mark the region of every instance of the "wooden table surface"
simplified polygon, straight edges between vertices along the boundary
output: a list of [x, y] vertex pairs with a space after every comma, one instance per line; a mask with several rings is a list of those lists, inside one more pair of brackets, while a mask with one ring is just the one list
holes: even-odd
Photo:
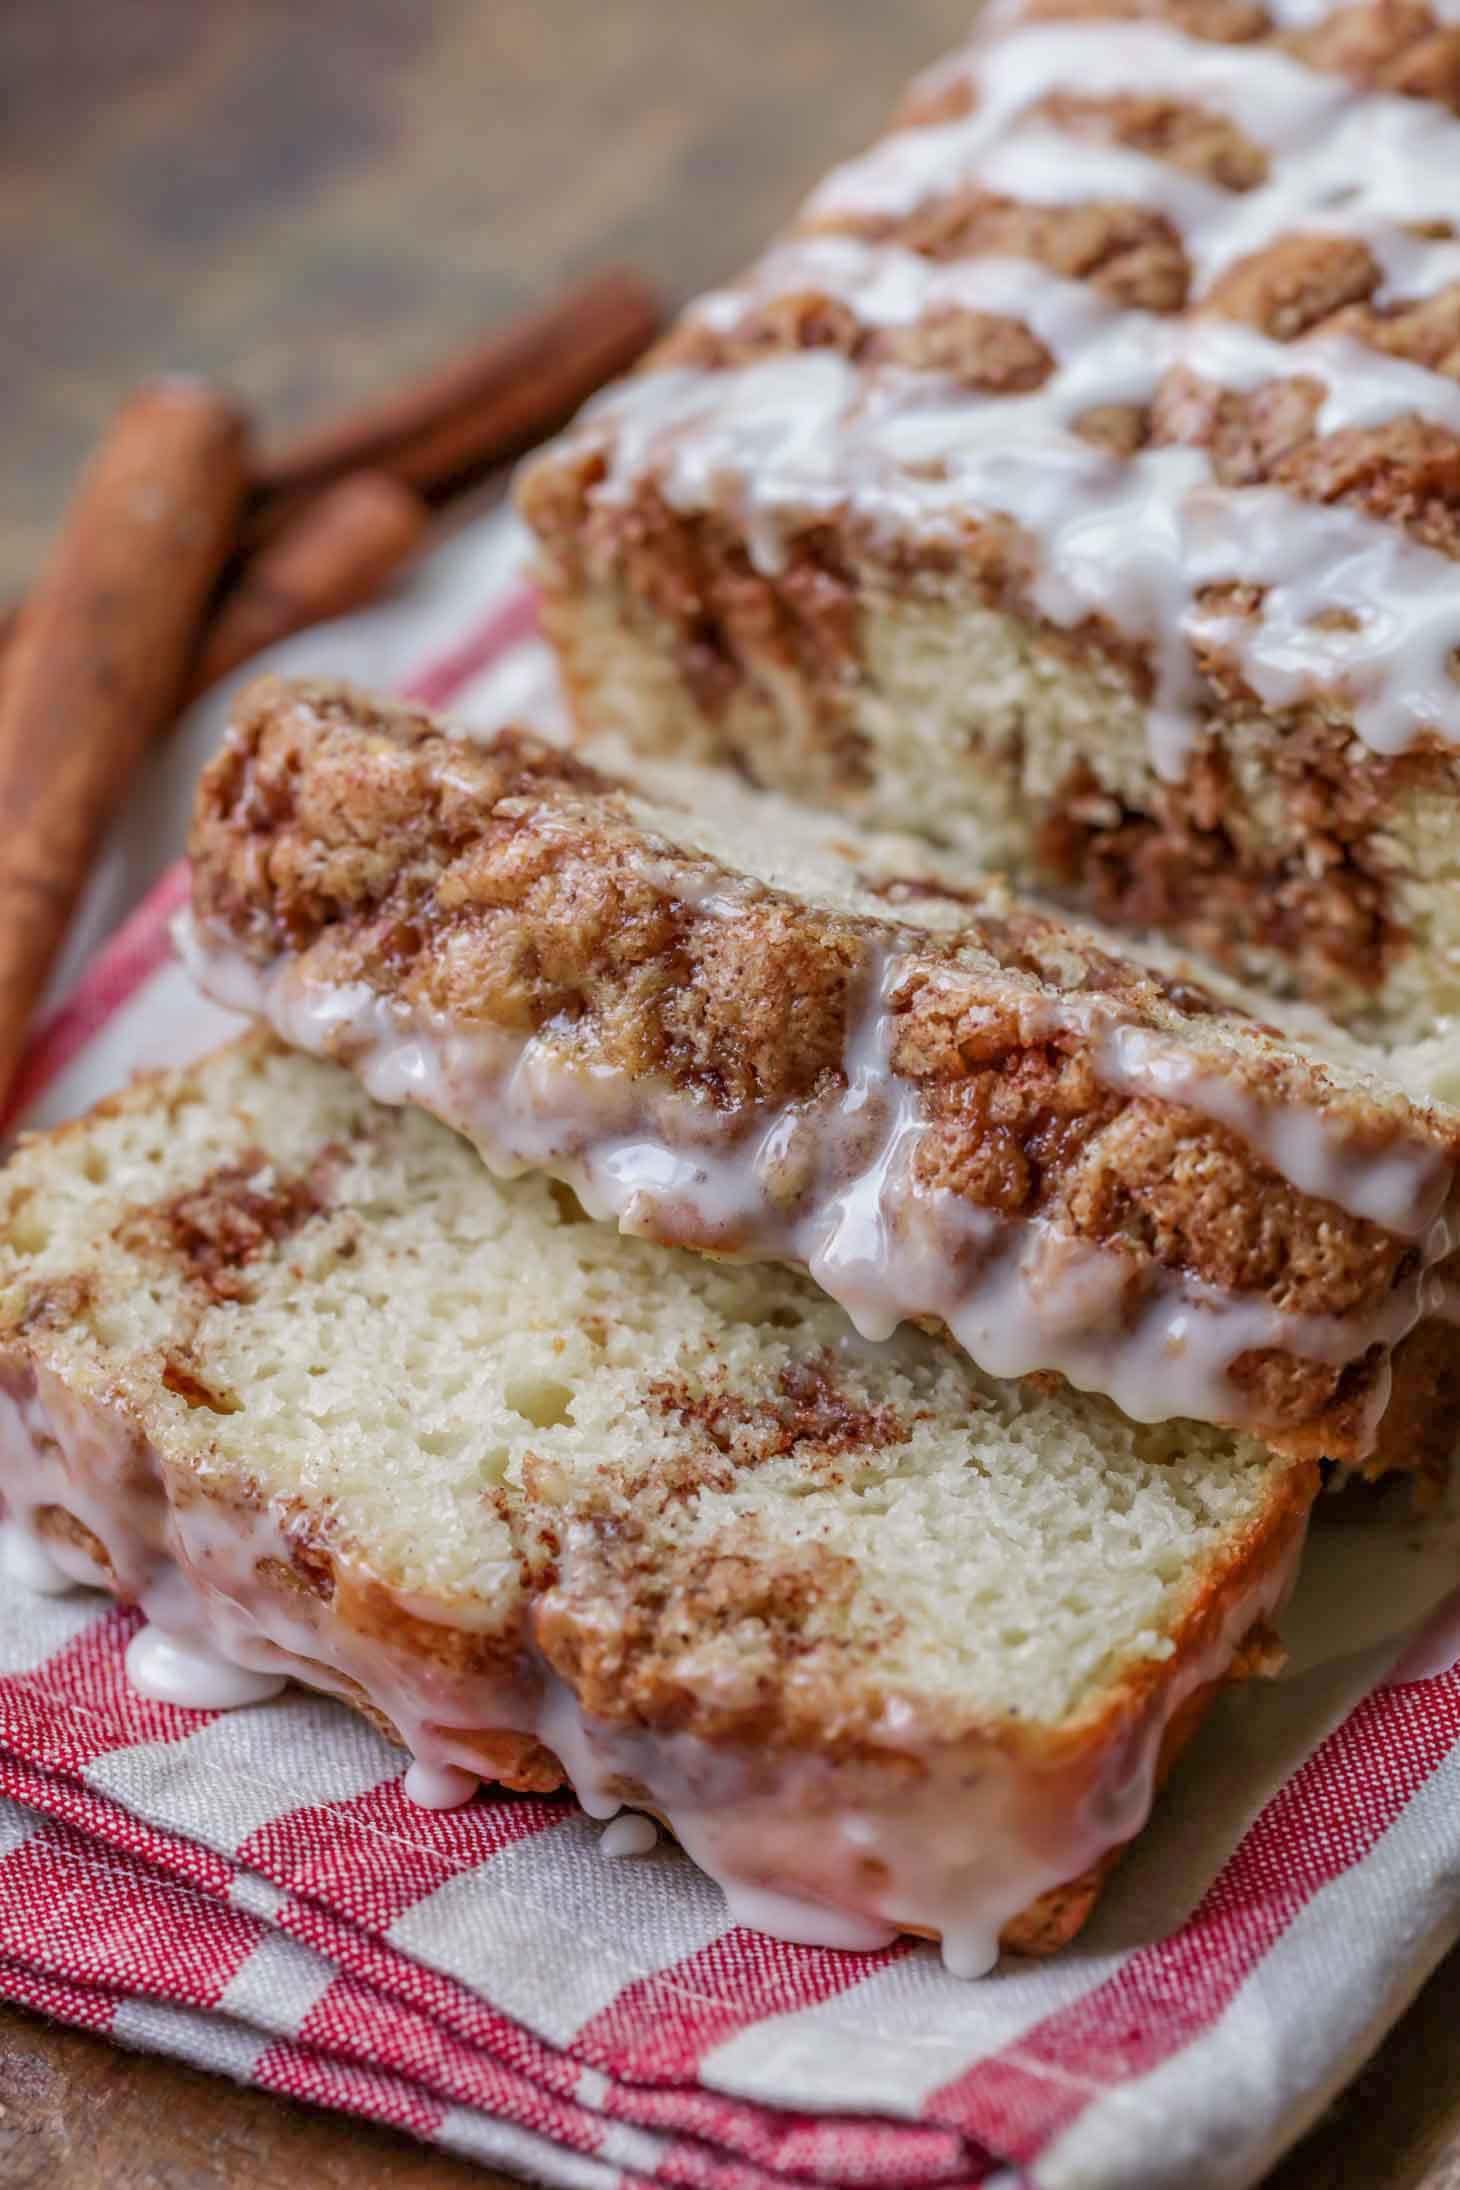
[[[6, 417], [6, 494], [0, 506], [0, 598], [23, 586], [89, 440], [132, 379], [161, 366], [187, 365], [229, 378], [268, 422], [290, 428], [397, 378], [574, 271], [626, 256], [683, 295], [745, 262], [820, 170], [867, 137], [903, 77], [963, 33], [969, 0], [739, 0], [725, 8], [633, 0], [155, 0], [9, 0], [0, 10], [0, 82], [5, 97], [4, 186], [0, 191], [0, 373]], [[400, 2139], [336, 2121], [0, 2008], [0, 2185], [112, 2190], [213, 2190], [218, 2186], [465, 2190], [492, 2178]], [[1460, 1952], [1442, 1967], [1357, 2083], [1272, 2178], [1269, 2190], [1460, 2190]]]

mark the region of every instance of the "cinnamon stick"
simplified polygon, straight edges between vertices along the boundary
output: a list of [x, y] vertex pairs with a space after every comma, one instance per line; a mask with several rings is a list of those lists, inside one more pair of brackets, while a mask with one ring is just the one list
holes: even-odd
[[105, 821], [120, 801], [146, 742], [174, 713], [208, 599], [235, 541], [248, 472], [245, 424], [231, 400], [201, 382], [173, 379], [146, 386], [122, 408], [80, 483], [51, 558], [13, 634], [0, 689], [0, 1092], [12, 1079], [30, 1015], [65, 929]]
[[380, 469], [427, 493], [437, 493], [463, 474], [505, 461], [546, 437], [607, 380], [633, 363], [656, 334], [662, 316], [655, 292], [631, 269], [610, 269], [572, 287], [558, 298], [483, 338], [464, 352], [400, 391], [264, 454], [255, 483], [268, 496], [291, 496], [363, 467]]
[[267, 647], [300, 630], [345, 613], [371, 599], [420, 544], [430, 520], [425, 502], [411, 489], [384, 472], [351, 473], [304, 504], [273, 540], [246, 562], [220, 602], [196, 663], [186, 697], [192, 698]]

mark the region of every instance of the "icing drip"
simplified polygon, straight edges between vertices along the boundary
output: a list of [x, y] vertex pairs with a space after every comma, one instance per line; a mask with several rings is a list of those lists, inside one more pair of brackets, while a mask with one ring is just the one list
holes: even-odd
[[[612, 1845], [644, 1844], [648, 1819], [619, 1815], [625, 1802], [652, 1809], [726, 1893], [733, 1918], [784, 1937], [858, 1951], [885, 1945], [903, 1928], [941, 1936], [949, 1969], [968, 1975], [991, 1966], [1002, 1927], [1043, 1892], [1078, 1875], [1145, 1822], [1163, 1732], [1188, 1694], [1226, 1672], [1239, 1639], [1283, 1602], [1302, 1548], [1302, 1522], [1292, 1522], [1269, 1567], [1232, 1598], [1218, 1632], [1155, 1683], [1124, 1736], [1070, 1770], [1026, 1759], [1016, 1744], [992, 1737], [976, 1756], [924, 1732], [906, 1704], [892, 1697], [877, 1733], [891, 1758], [835, 1765], [815, 1755], [715, 1747], [688, 1736], [589, 1719], [569, 1689], [524, 1646], [521, 1677], [457, 1670], [457, 1657], [411, 1652], [348, 1624], [338, 1608], [352, 1593], [307, 1598], [268, 1579], [291, 1555], [287, 1516], [274, 1508], [197, 1498], [167, 1503], [158, 1456], [102, 1405], [81, 1401], [44, 1368], [28, 1392], [0, 1391], [0, 1461], [7, 1497], [22, 1516], [54, 1506], [77, 1517], [104, 1548], [118, 1591], [164, 1609], [168, 1632], [144, 1629], [129, 1648], [129, 1669], [152, 1693], [209, 1709], [259, 1693], [257, 1665], [375, 1706], [414, 1755], [407, 1791], [454, 1800], [480, 1777], [474, 1737], [507, 1729], [531, 1735], [555, 1752], [589, 1815], [615, 1819]], [[440, 1610], [401, 1598], [415, 1619]]]
[[[989, 152], [1028, 109], [1056, 91], [1074, 90], [1091, 98], [1142, 90], [1240, 118], [1244, 131], [1269, 150], [1293, 149], [1322, 130], [1354, 97], [1350, 86], [1276, 52], [1198, 41], [1163, 23], [1083, 24], [1045, 24], [1012, 30], [964, 51], [921, 80], [929, 90], [964, 80], [976, 89], [977, 106], [965, 120], [899, 130], [830, 175], [807, 202], [811, 219], [853, 212], [902, 213], [967, 181], [1008, 188], [989, 163]], [[1220, 218], [1232, 196], [1141, 155], [1116, 153], [1127, 187], [1084, 190], [1081, 155], [1106, 150], [1047, 133], [1053, 143], [1031, 176], [1032, 194], [1070, 201], [1087, 195], [1191, 207], [1195, 217]], [[1059, 185], [1060, 164], [1066, 163], [1074, 185]]]
[[[930, 87], [965, 79], [977, 94], [975, 110], [963, 120], [895, 131], [829, 176], [806, 203], [809, 220], [869, 214], [897, 216], [970, 183], [1040, 203], [1121, 201], [1154, 207], [1176, 221], [1201, 281], [1284, 234], [1321, 229], [1368, 237], [1454, 218], [1449, 178], [1460, 161], [1460, 124], [1441, 107], [1403, 96], [1359, 91], [1346, 80], [1262, 47], [1217, 45], [1160, 23], [1026, 25], [982, 40], [922, 81]], [[1067, 137], [1033, 117], [1039, 102], [1058, 91], [1097, 97], [1133, 91], [1165, 95], [1231, 120], [1272, 156], [1267, 180], [1241, 194], [1199, 181], [1153, 156]]]
[[404, 1788], [408, 1797], [422, 1808], [444, 1810], [460, 1807], [472, 1798], [479, 1785], [478, 1776], [452, 1765], [430, 1765], [417, 1757], [405, 1773]]
[[993, 191], [1028, 203], [1061, 206], [1105, 200], [1142, 204], [1168, 214], [1186, 234], [1214, 225], [1227, 209], [1226, 195], [1214, 187], [1174, 171], [1144, 154], [1123, 148], [1073, 140], [1054, 129], [1031, 123], [1012, 130], [976, 162], [969, 179]]
[[[1143, 312], [1120, 312], [1091, 287], [1052, 272], [1033, 261], [991, 257], [941, 263], [892, 245], [874, 245], [853, 237], [826, 235], [792, 239], [769, 253], [735, 289], [712, 292], [690, 308], [689, 319], [720, 331], [731, 329], [746, 309], [810, 291], [846, 304], [866, 327], [906, 326], [958, 307], [1017, 318], [1033, 332], [1069, 374], [1055, 397], [1056, 423], [1071, 425], [1088, 403], [1114, 399], [1149, 400], [1161, 375], [1179, 365], [1233, 390], [1250, 390], [1268, 381], [1303, 376], [1323, 383], [1314, 429], [1323, 434], [1383, 424], [1404, 414], [1422, 414], [1460, 432], [1460, 384], [1416, 363], [1372, 349], [1351, 336], [1322, 331], [1280, 342], [1241, 322], [1209, 317], [1170, 319]], [[1432, 254], [1446, 253], [1446, 279], [1460, 279], [1460, 244], [1424, 246]], [[997, 415], [1007, 425], [1027, 415], [1018, 398], [1001, 399]]]
[[[1194, 607], [1184, 612], [1184, 628], [1195, 638], [1231, 649], [1260, 698], [1274, 706], [1292, 705], [1319, 689], [1348, 694], [1355, 728], [1372, 751], [1399, 755], [1427, 728], [1460, 742], [1460, 689], [1449, 666], [1460, 639], [1460, 594], [1453, 560], [1356, 511], [1293, 502], [1277, 488], [1251, 488], [1238, 501], [1215, 492], [1194, 500], [1189, 513], [1189, 566], [1197, 584], [1235, 578], [1268, 588], [1256, 624]], [[1346, 611], [1353, 628], [1319, 625], [1314, 619], [1329, 610]]]
[[1189, 238], [1202, 283], [1284, 234], [1324, 232], [1346, 235], [1383, 246], [1392, 231], [1453, 222], [1456, 206], [1451, 178], [1460, 159], [1460, 124], [1441, 108], [1403, 97], [1350, 92], [1346, 109], [1330, 124], [1319, 127], [1316, 140], [1278, 163], [1269, 183], [1229, 204], [1210, 229]]
[[1327, 1200], [1402, 1237], [1425, 1241], [1437, 1224], [1441, 1235], [1429, 1242], [1429, 1259], [1438, 1260], [1453, 1245], [1445, 1212], [1453, 1181], [1453, 1169], [1438, 1148], [1412, 1145], [1377, 1149], [1361, 1144], [1346, 1144], [1320, 1117], [1298, 1105], [1265, 1105], [1242, 1084], [1208, 1068], [1169, 1038], [1137, 1026], [1116, 1024], [1101, 1043], [1098, 1070], [1106, 1085], [1190, 1107], [1235, 1131], [1299, 1191]]
[[265, 1701], [280, 1693], [286, 1684], [285, 1676], [258, 1672], [233, 1662], [197, 1640], [185, 1640], [149, 1623], [134, 1636], [126, 1649], [126, 1671], [132, 1687], [148, 1698], [190, 1709], [220, 1711]]
[[[1460, 743], [1460, 689], [1450, 665], [1460, 641], [1460, 598], [1453, 561], [1387, 522], [1264, 487], [1217, 487], [1204, 451], [1156, 447], [1122, 460], [1072, 431], [1087, 409], [1149, 403], [1163, 372], [1183, 363], [1227, 386], [1310, 373], [1327, 386], [1319, 430], [1332, 432], [1416, 413], [1460, 431], [1460, 393], [1446, 376], [1340, 338], [1278, 344], [1224, 321], [1119, 313], [1039, 268], [1000, 260], [931, 265], [900, 249], [814, 233], [775, 250], [740, 288], [697, 308], [709, 325], [730, 325], [741, 303], [811, 287], [845, 299], [870, 324], [903, 324], [955, 304], [1020, 316], [1053, 353], [1059, 369], [1036, 392], [977, 398], [936, 374], [848, 363], [827, 351], [791, 354], [713, 374], [676, 366], [637, 377], [590, 408], [580, 432], [602, 446], [608, 469], [597, 494], [612, 502], [652, 474], [673, 506], [687, 512], [730, 504], [759, 569], [782, 570], [793, 530], [847, 510], [876, 537], [960, 541], [970, 512], [1009, 516], [1038, 548], [1034, 607], [1061, 627], [1098, 618], [1148, 650], [1156, 677], [1149, 718], [1152, 764], [1166, 781], [1182, 779], [1204, 726], [1193, 645], [1222, 647], [1266, 705], [1284, 707], [1321, 693], [1341, 696], [1360, 738], [1381, 754], [1401, 752], [1424, 730]], [[927, 80], [969, 79], [978, 101], [967, 119], [899, 130], [831, 176], [808, 204], [810, 219], [898, 214], [968, 183], [1037, 204], [1125, 202], [1157, 209], [1177, 225], [1200, 290], [1226, 269], [1285, 235], [1326, 233], [1364, 241], [1383, 271], [1374, 304], [1427, 295], [1460, 277], [1460, 241], [1415, 232], [1454, 220], [1460, 122], [1423, 100], [1367, 92], [1268, 49], [1203, 42], [1162, 23], [1018, 25], [977, 44]], [[1097, 95], [1134, 88], [1173, 96], [1234, 120], [1271, 154], [1267, 180], [1242, 194], [1218, 188], [1143, 153], [1065, 136], [1036, 118], [1039, 100], [1061, 89]], [[1256, 613], [1223, 617], [1202, 606], [1204, 590], [1233, 582], [1266, 589]]]
[[82, 1584], [59, 1564], [43, 1541], [14, 1522], [7, 1522], [0, 1534], [0, 1567], [8, 1581], [39, 1595], [60, 1596], [71, 1594]]
[[[1265, 11], [1275, 25], [1284, 30], [1295, 30], [1313, 27], [1334, 13], [1339, 0], [1264, 0]], [[1428, 11], [1440, 24], [1460, 24], [1460, 0], [1426, 0]]]
[[[1097, 617], [1147, 644], [1157, 673], [1150, 725], [1153, 762], [1169, 781], [1181, 778], [1199, 727], [1192, 639], [1227, 645], [1262, 696], [1283, 705], [1317, 688], [1351, 688], [1357, 732], [1378, 751], [1399, 751], [1425, 726], [1460, 740], [1460, 689], [1448, 675], [1449, 654], [1460, 642], [1460, 604], [1450, 558], [1355, 510], [1299, 502], [1275, 487], [1216, 488], [1203, 451], [1179, 447], [1146, 450], [1122, 461], [1068, 430], [1087, 409], [1147, 401], [1161, 369], [1204, 339], [1131, 314], [1113, 323], [1037, 394], [978, 402], [932, 377], [891, 371], [872, 377], [823, 352], [705, 374], [681, 368], [643, 377], [613, 398], [610, 474], [603, 491], [611, 499], [652, 468], [673, 507], [697, 511], [732, 492], [754, 561], [772, 575], [784, 566], [788, 531], [804, 517], [832, 515], [852, 484], [857, 511], [887, 534], [956, 535], [971, 508], [1007, 513], [1043, 548], [1033, 595], [1042, 614], [1066, 627]], [[1267, 587], [1260, 615], [1222, 620], [1197, 604], [1203, 588], [1237, 580]], [[1381, 397], [1360, 377], [1345, 404], [1372, 420], [1401, 397], [1387, 360]], [[1314, 626], [1323, 609], [1350, 609], [1358, 628]], [[1293, 344], [1290, 371], [1323, 363]]]
[[[1156, 672], [1149, 721], [1152, 761], [1165, 780], [1181, 780], [1201, 727], [1193, 640], [1226, 646], [1261, 697], [1283, 706], [1325, 689], [1351, 692], [1356, 732], [1376, 751], [1401, 752], [1423, 728], [1460, 742], [1460, 692], [1447, 667], [1460, 638], [1460, 596], [1452, 560], [1358, 510], [1302, 502], [1273, 486], [1218, 488], [1203, 450], [1164, 446], [1121, 459], [1070, 431], [1086, 410], [1148, 401], [1163, 367], [1202, 353], [1206, 337], [1131, 314], [1113, 322], [1036, 394], [979, 401], [934, 376], [889, 370], [872, 376], [827, 353], [806, 353], [711, 374], [678, 367], [637, 379], [594, 413], [610, 466], [604, 498], [624, 497], [651, 470], [672, 506], [687, 513], [715, 506], [730, 493], [756, 566], [773, 576], [786, 566], [788, 535], [802, 520], [831, 517], [848, 499], [880, 535], [957, 539], [971, 510], [1009, 515], [1042, 549], [1033, 594], [1040, 613], [1067, 628], [1097, 617], [1145, 644]], [[1342, 406], [1375, 420], [1400, 393], [1388, 359], [1381, 376], [1349, 378]], [[1230, 582], [1266, 588], [1259, 614], [1224, 619], [1199, 605], [1202, 590]], [[1314, 624], [1324, 609], [1348, 609], [1357, 628]], [[1290, 374], [1310, 363], [1298, 343], [1290, 347]]]
[[[897, 1927], [812, 1904], [766, 1887], [733, 1880], [723, 1888], [732, 1919], [743, 1927], [801, 1943], [843, 1951], [874, 1952], [890, 1946], [897, 1936]], [[961, 1967], [956, 1949], [951, 1953], [945, 1939], [943, 1959], [951, 1975], [969, 1978], [985, 1975], [997, 1958], [997, 1944], [977, 1967]], [[694, 1858], [708, 1868], [701, 1855]]]
[[1020, 318], [1057, 358], [1063, 358], [1115, 318], [1114, 308], [1091, 287], [1050, 272], [1033, 261], [990, 257], [942, 263], [892, 245], [875, 246], [853, 237], [826, 235], [791, 239], [770, 252], [736, 288], [708, 293], [690, 308], [688, 318], [720, 332], [732, 328], [749, 304], [763, 304], [810, 290], [850, 305], [863, 325], [881, 327], [910, 324], [954, 307]]
[[[1239, 1356], [1269, 1348], [1337, 1366], [1399, 1341], [1430, 1309], [1434, 1266], [1446, 1251], [1453, 1168], [1429, 1143], [1356, 1144], [1318, 1110], [1266, 1105], [1211, 1056], [1198, 1057], [1123, 1018], [1108, 996], [1029, 997], [1030, 1037], [1076, 1029], [1109, 1085], [1194, 1109], [1237, 1132], [1297, 1187], [1422, 1244], [1415, 1271], [1372, 1313], [1330, 1316], [1287, 1314], [1258, 1294], [1225, 1294], [1033, 1219], [1010, 1220], [918, 1181], [914, 1157], [927, 1124], [919, 1088], [893, 1070], [894, 996], [909, 940], [896, 932], [865, 970], [865, 1006], [849, 1029], [841, 1090], [729, 1125], [686, 1094], [578, 1062], [552, 1025], [531, 1037], [481, 1029], [464, 1036], [361, 985], [315, 983], [287, 961], [262, 974], [221, 936], [214, 945], [183, 923], [178, 938], [204, 987], [222, 1003], [264, 1016], [291, 1046], [347, 1059], [377, 1101], [417, 1103], [471, 1140], [498, 1173], [540, 1168], [570, 1184], [590, 1213], [662, 1242], [801, 1265], [873, 1341], [914, 1317], [941, 1320], [987, 1373], [1006, 1378], [1055, 1369], [1079, 1388], [1104, 1392], [1136, 1420], [1249, 1421], [1251, 1403], [1229, 1373]], [[1368, 1432], [1375, 1430], [1389, 1393], [1384, 1376], [1372, 1384]]]
[[651, 1852], [658, 1844], [658, 1832], [653, 1820], [639, 1813], [624, 1811], [608, 1823], [600, 1837], [599, 1848], [604, 1855], [613, 1858], [639, 1857]]
[[1226, 388], [1246, 391], [1268, 381], [1301, 376], [1323, 382], [1323, 397], [1314, 420], [1314, 430], [1323, 434], [1383, 424], [1405, 414], [1422, 414], [1460, 433], [1460, 385], [1407, 360], [1370, 349], [1350, 336], [1319, 332], [1281, 344], [1238, 322], [1203, 317], [1174, 327], [1158, 326], [1150, 330], [1160, 349], [1163, 367], [1181, 364]]

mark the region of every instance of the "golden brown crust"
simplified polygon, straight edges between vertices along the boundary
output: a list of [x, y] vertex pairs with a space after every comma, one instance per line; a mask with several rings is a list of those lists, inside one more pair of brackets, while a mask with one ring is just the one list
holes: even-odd
[[[1376, 1478], [1395, 1470], [1412, 1472], [1431, 1495], [1442, 1491], [1449, 1475], [1454, 1449], [1454, 1425], [1460, 1405], [1460, 1348], [1454, 1323], [1433, 1317], [1411, 1332], [1395, 1352], [1392, 1395], [1380, 1424], [1377, 1448], [1365, 1466], [1365, 1474]], [[1441, 1275], [1451, 1286], [1460, 1280], [1459, 1253], [1441, 1265]]]
[[[1078, 1935], [1095, 1907], [1107, 1881], [1131, 1843], [1116, 1844], [1085, 1872], [1042, 1895], [1005, 1927], [999, 1940], [1004, 1951], [1042, 1957], [1059, 1950]], [[1160, 1742], [1153, 1774], [1154, 1788], [1159, 1793], [1214, 1702], [1230, 1682], [1247, 1678], [1246, 1655], [1249, 1646], [1266, 1640], [1270, 1632], [1262, 1622], [1240, 1648], [1229, 1675], [1196, 1686], [1170, 1716]], [[1280, 1649], [1261, 1667], [1261, 1678], [1277, 1672], [1283, 1659]]]
[[[999, 1938], [1002, 1951], [1041, 1958], [1060, 1950], [1076, 1936], [1090, 1916], [1111, 1873], [1129, 1843], [1116, 1846], [1081, 1875], [1045, 1892], [1003, 1927]], [[506, 1729], [465, 1729], [452, 1728], [454, 1747], [474, 1757], [484, 1781], [522, 1794], [550, 1794], [567, 1790], [568, 1778], [558, 1758], [534, 1738]], [[1204, 1714], [1227, 1683], [1221, 1678], [1199, 1686], [1172, 1715], [1160, 1743], [1154, 1783], [1161, 1788]], [[45, 1508], [37, 1518], [39, 1534], [83, 1548], [104, 1575], [110, 1563], [98, 1538], [61, 1506]], [[403, 1750], [407, 1747], [398, 1729], [358, 1686], [321, 1665], [322, 1685], [366, 1719], [384, 1738]], [[419, 1649], [423, 1623], [406, 1615], [407, 1647]], [[668, 1820], [655, 1810], [664, 1829], [672, 1830]], [[1240, 1667], [1235, 1663], [1232, 1678], [1240, 1677]]]
[[[473, 1758], [482, 1780], [520, 1794], [551, 1794], [565, 1791], [569, 1781], [558, 1759], [533, 1738], [504, 1729], [450, 1729], [454, 1747]], [[405, 1751], [408, 1746], [397, 1727], [354, 1683], [342, 1683], [337, 1675], [330, 1675], [320, 1683], [364, 1717], [386, 1740]]]
[[[898, 884], [877, 878], [891, 918], [846, 912], [755, 883], [661, 837], [608, 779], [520, 732], [485, 744], [450, 739], [430, 718], [331, 686], [255, 686], [201, 788], [192, 845], [196, 915], [259, 965], [306, 954], [311, 979], [368, 985], [465, 1031], [486, 1027], [524, 1036], [571, 1021], [575, 1054], [633, 1086], [648, 1081], [690, 1092], [732, 1123], [843, 1085], [847, 1045], [874, 949], [895, 947], [902, 970], [891, 996], [891, 1067], [918, 1090], [928, 1128], [919, 1156], [919, 1180], [1014, 1221], [1049, 1217], [1074, 1237], [1131, 1255], [1133, 1276], [1160, 1269], [1303, 1314], [1372, 1313], [1413, 1272], [1413, 1251], [1400, 1237], [1295, 1190], [1233, 1133], [1183, 1105], [1125, 1093], [1101, 1077], [1088, 1037], [1058, 1015], [1063, 998], [1099, 996], [1194, 1046], [1193, 1054], [1267, 1102], [1311, 1105], [1373, 1150], [1406, 1136], [1455, 1160], [1460, 1128], [1343, 1085], [1198, 992], [1103, 951], [1052, 919], [969, 890], [963, 931], [944, 936], [897, 925]], [[1296, 1453], [1360, 1457], [1366, 1400], [1383, 1365], [1378, 1351], [1342, 1370], [1271, 1351], [1243, 1356], [1236, 1372], [1270, 1437]], [[728, 921], [703, 899], [730, 886], [740, 915]], [[1209, 1045], [1216, 1027], [1241, 1033], [1217, 1055]], [[939, 887], [910, 876], [903, 901]], [[1056, 1009], [1048, 1023], [1029, 1008], [1037, 995]]]

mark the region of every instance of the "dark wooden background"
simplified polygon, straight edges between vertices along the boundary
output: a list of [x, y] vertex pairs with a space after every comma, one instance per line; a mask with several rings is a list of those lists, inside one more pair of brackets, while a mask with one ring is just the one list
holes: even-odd
[[[0, 371], [6, 456], [0, 514], [0, 598], [24, 586], [91, 436], [134, 378], [163, 366], [196, 366], [232, 381], [266, 422], [288, 429], [397, 379], [473, 330], [607, 257], [632, 258], [681, 296], [748, 259], [822, 168], [866, 139], [904, 76], [964, 33], [970, 0], [733, 0], [729, 6], [633, 0], [0, 0]], [[452, 2190], [491, 2179], [461, 2163], [0, 2009], [0, 2184], [63, 2190], [315, 2190]], [[1269, 2190], [1460, 2190], [1460, 1958], [1451, 1957], [1354, 2087], [1274, 2177]]]

